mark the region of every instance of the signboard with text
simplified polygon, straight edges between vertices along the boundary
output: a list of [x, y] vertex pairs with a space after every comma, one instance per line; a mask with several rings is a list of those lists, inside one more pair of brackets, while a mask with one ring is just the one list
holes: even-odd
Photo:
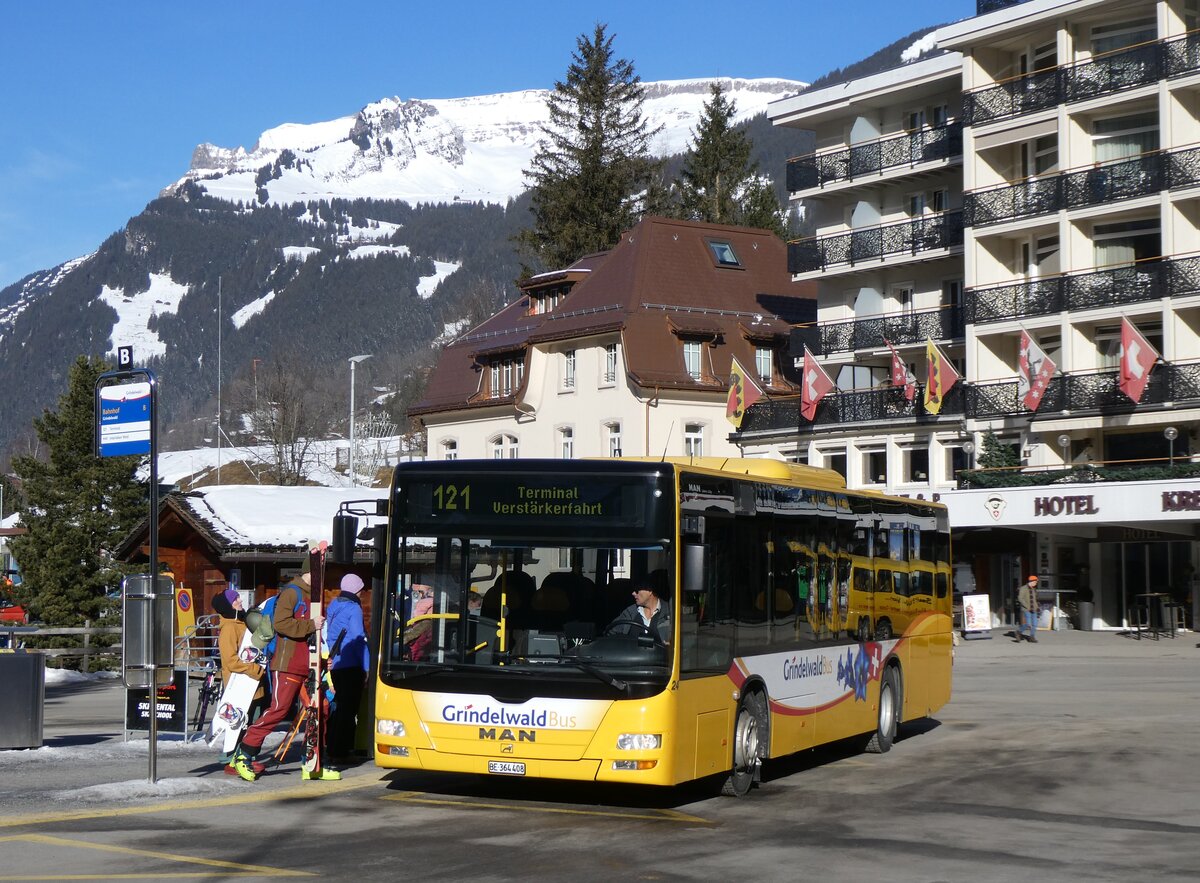
[[990, 631], [991, 627], [990, 601], [988, 594], [963, 595], [963, 633]]
[[102, 457], [150, 454], [151, 446], [151, 386], [149, 382], [136, 382], [106, 386], [99, 390], [99, 406], [97, 434], [97, 452]]
[[[172, 684], [158, 687], [156, 695], [157, 733], [174, 733], [187, 735], [187, 722], [188, 678], [186, 669], [175, 669]], [[126, 692], [126, 731], [149, 731], [150, 703], [149, 691], [143, 688], [128, 688]]]

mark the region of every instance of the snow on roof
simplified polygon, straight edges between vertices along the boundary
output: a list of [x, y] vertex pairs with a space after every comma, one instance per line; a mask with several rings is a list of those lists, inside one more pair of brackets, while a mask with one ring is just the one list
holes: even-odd
[[[307, 543], [331, 539], [332, 520], [343, 501], [386, 499], [388, 489], [231, 485], [208, 487], [182, 495], [182, 503], [232, 546], [301, 546]], [[360, 527], [366, 525], [374, 519], [361, 519]], [[371, 509], [370, 503], [354, 508]]]

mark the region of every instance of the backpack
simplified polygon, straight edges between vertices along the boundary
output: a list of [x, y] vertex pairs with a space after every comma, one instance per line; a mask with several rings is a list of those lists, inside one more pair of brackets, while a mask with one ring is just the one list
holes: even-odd
[[[263, 648], [263, 652], [268, 659], [272, 658], [277, 644], [278, 637], [274, 630], [274, 616], [276, 603], [279, 596], [278, 594], [267, 599], [259, 608], [265, 621], [271, 622], [271, 637], [269, 641]], [[305, 602], [298, 592], [298, 600], [293, 610], [293, 614], [301, 612], [305, 606]]]

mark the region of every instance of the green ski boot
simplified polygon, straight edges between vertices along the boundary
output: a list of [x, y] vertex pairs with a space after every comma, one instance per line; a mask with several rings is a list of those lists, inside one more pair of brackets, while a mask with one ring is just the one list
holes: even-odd
[[327, 767], [323, 767], [318, 771], [311, 771], [307, 769], [302, 769], [302, 781], [312, 780], [335, 781], [342, 779], [341, 772]]
[[243, 779], [250, 782], [254, 782], [258, 778], [258, 774], [252, 766], [253, 761], [244, 754], [239, 752], [234, 759], [232, 765], [237, 774]]

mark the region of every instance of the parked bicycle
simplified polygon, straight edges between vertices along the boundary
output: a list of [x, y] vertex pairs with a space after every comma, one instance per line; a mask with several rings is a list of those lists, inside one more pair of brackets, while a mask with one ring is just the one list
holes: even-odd
[[220, 670], [215, 660], [210, 658], [205, 662], [204, 669], [205, 675], [200, 687], [196, 713], [192, 723], [192, 729], [194, 733], [199, 733], [205, 729], [209, 707], [219, 700], [222, 690], [222, 684], [220, 676]]

